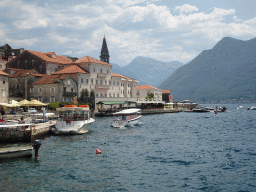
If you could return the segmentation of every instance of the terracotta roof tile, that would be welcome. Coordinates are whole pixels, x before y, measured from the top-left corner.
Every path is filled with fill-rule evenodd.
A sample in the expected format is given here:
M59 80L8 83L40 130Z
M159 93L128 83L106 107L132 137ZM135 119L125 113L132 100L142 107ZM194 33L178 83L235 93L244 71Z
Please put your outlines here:
M162 93L166 93L170 94L170 91L168 90L162 90Z
M59 79L64 79L69 75L65 74L62 74L64 75L46 75L42 77L34 83L33 83L34 85L41 84L52 84L58 82Z
M2 71L4 70L0 70L0 75L9 76L10 76L10 75L4 72Z
M72 65L64 69L54 73L52 74L74 74L81 73L85 73L89 74L89 72L83 69L77 65Z
M73 63L71 62L73 61L68 58L64 56L61 56L57 55L53 52L49 52L45 53L33 51L25 50L28 52L48 62L50 62L62 64L66 64Z
M81 58L76 61L75 63L95 63L100 64L113 66L110 64L97 59L93 58L89 56L87 56L82 58Z
M146 85L138 85L133 89L154 89L159 90L159 89L152 86Z
M115 77L120 77L125 78L129 80L135 80L131 78L126 76L114 73L112 73L112 76Z
M29 74L34 74L38 73L34 70L24 70L20 69L22 70L18 70L10 77L24 77L28 75Z

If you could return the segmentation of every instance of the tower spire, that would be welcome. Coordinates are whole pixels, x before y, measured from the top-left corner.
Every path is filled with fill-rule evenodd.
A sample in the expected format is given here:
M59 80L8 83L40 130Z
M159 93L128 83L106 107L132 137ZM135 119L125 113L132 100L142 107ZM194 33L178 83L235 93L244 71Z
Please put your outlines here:
M106 41L105 34L104 36L102 46L100 58L101 61L109 63L109 56L110 58L109 53Z

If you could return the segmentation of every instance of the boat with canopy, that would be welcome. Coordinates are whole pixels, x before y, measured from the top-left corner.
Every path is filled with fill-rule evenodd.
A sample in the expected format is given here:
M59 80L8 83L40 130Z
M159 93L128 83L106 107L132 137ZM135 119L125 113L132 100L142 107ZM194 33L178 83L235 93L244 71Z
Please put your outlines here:
M88 131L87 127L95 121L94 119L90 117L90 113L89 106L87 105L78 105L80 106L72 105L65 105L64 107L55 109L59 113L59 117L56 123L55 128L51 131L57 135L62 134L83 134L88 132Z
M141 112L141 109L133 108L131 109L126 109L115 113L112 115L117 115L118 117L118 119L117 120L113 120L112 125L112 127L121 128L119 127L132 126L137 125L142 116L140 110Z

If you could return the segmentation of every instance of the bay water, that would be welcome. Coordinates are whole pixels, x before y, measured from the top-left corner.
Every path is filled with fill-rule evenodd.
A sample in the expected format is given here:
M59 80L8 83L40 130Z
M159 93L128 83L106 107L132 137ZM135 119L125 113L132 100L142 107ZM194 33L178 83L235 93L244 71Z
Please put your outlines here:
M0 191L256 191L256 111L245 110L255 104L242 104L244 109L235 109L240 104L226 104L227 111L217 114L211 113L198 113L186 112L159 114L143 116L139 125L131 128L114 128L110 126L115 117L94 118L97 120L89 128L89 133L84 135L68 136L48 136L41 139L42 145L39 151L39 157L13 159L0 162ZM95 148L101 149L102 153L96 155ZM204 105L215 108L216 105Z

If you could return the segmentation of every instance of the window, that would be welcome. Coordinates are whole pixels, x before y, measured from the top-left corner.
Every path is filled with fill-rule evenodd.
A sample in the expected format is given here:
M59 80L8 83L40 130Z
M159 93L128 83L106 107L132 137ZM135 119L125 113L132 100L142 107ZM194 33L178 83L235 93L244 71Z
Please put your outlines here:
M12 87L12 85L9 85L9 89L13 88Z
M73 92L73 88L71 88L71 92Z
M113 94L113 97L115 97L115 94Z
M5 84L5 80L3 80L3 84Z
M56 97L52 96L51 95L50 102L55 102L55 98Z
M119 97L119 94L117 94L117 97Z
M105 81L105 85L107 85L107 81Z
M103 94L101 94L101 97L103 97Z
M102 80L100 80L100 84L102 85Z
M2 97L5 97L5 90L3 90L2 93Z
M83 83L83 79L81 79L81 83Z
M21 88L20 87L18 83L17 85L17 89Z
M98 80L96 80L96 84L98 84Z
M35 63L35 59L32 59L32 63L34 64Z
M100 69L100 73L102 73L102 69Z
M107 94L105 94L105 97L107 97Z
M107 70L107 73L109 73L109 70Z
M115 81L113 81L113 85L115 85Z
M63 102L66 102L66 98L64 96L63 98Z
M89 80L90 79L86 79L86 83L88 84Z
M91 79L91 84L93 84L93 79Z
M98 93L97 92L96 97L98 97Z
M70 85L70 79L68 79L68 85Z
M93 68L93 72L95 72L95 68Z
M140 94L140 92L138 90L136 94L138 97Z
M51 88L51 92L55 92L55 88Z
M42 92L42 88L38 88L38 92L41 93Z
M109 85L111 85L111 81L109 81Z
M109 97L111 97L111 93L109 93Z
M119 85L119 81L117 81L117 85Z

